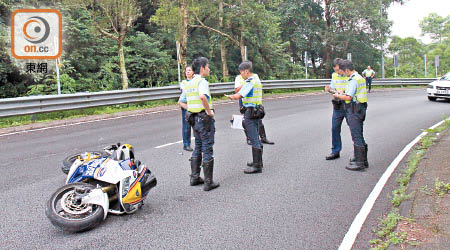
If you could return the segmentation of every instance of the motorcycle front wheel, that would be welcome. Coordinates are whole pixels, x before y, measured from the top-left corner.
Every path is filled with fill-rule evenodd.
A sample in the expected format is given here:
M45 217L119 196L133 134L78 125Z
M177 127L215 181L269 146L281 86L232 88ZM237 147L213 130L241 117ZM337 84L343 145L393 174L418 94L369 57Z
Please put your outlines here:
M89 193L92 190L96 188L95 186L87 183L72 183L62 187L55 192L48 201L46 205L46 215L53 225L61 228L66 231L73 232L79 232L88 230L93 228L99 224L103 220L105 211L101 206L90 204L81 204L79 197Z

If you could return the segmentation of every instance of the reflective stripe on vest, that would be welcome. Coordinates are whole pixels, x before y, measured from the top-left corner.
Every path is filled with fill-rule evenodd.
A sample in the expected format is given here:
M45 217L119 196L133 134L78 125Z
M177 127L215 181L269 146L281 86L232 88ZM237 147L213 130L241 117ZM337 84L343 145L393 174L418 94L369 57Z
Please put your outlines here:
M252 104L256 106L257 105L262 105L262 95L263 91L262 90L263 86L261 82L259 81L254 78L249 81L252 83L253 83L252 95L250 97L250 94L243 98L243 104Z
M199 94L199 83L204 79L200 77L197 78L197 79L189 81L186 85L185 89L187 100L188 111L194 113L198 113L204 110L204 108L201 100ZM212 110L212 98L210 94L210 92L208 92L209 100L209 105Z
M357 89L353 99L360 103L366 103L367 101L367 92L365 79L360 75L356 73L356 74L351 77L352 80L356 80L357 84Z
M348 84L348 80L349 78L345 76L341 76L335 72L332 75L332 82L335 87L335 88L337 91L341 91L345 92L346 88ZM345 101L345 103L350 103L350 101Z
M338 75L335 71L332 75L332 82L336 89L336 90L341 91L345 91L346 87L348 83L348 77Z

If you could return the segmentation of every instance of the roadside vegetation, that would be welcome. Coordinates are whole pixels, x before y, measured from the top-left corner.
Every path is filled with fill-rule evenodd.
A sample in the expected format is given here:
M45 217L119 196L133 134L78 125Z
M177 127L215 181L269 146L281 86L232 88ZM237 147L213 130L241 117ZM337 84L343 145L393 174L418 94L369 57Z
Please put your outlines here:
M399 222L403 220L412 221L412 219L401 216L398 208L404 201L411 198L415 193L407 193L408 186L412 177L417 170L418 164L422 160L428 149L434 142L437 138L437 136L450 127L450 118L447 118L442 125L433 129L429 129L425 130L427 133L417 144L414 150L410 152L406 162L406 166L397 177L396 180L398 186L392 193L391 199L392 207L391 211L386 215L379 219L379 225L374 231L377 237L369 242L372 246L371 250L383 250L388 248L392 244L396 245L406 243L413 245L417 243L413 242L408 242L406 233L399 233L395 231ZM427 187L423 187L419 190L431 195L434 193L437 195L442 195L450 189L450 183L445 183L436 178L434 190L431 190Z
M91 92L129 88L146 88L172 85L178 82L176 42L180 44L180 61L182 71L196 56L206 56L210 61L211 75L208 82L223 82L231 80L239 73L237 67L245 56L245 47L249 59L254 62L254 70L263 79L305 79L307 70L309 78L329 78L332 72L331 61L335 57L346 58L349 52L359 73L369 65L381 76L380 61L380 43L385 45L386 78L394 77L392 54L397 54L399 58L397 77L403 78L420 77L434 77L434 56L439 54L440 62L438 76L450 71L450 27L449 16L444 17L433 14L423 19L421 25L423 34L432 36L433 42L427 45L414 38L389 37L392 23L388 20L387 9L394 3L403 0L385 0L381 1L363 0L347 0L345 6L340 1L270 0L266 1L248 0L219 0L215 1L199 0L150 0L98 1L75 0L1 0L0 8L0 98L8 98L35 95L57 94L55 60L43 60L38 62L48 64L48 73L27 73L26 61L13 58L10 51L10 18L13 11L19 9L42 8L58 9L63 14L63 51L61 59L60 80L62 93ZM424 53L428 59L428 74L424 76ZM127 16L122 16L120 10L126 10ZM131 25L125 24L124 20L131 20Z

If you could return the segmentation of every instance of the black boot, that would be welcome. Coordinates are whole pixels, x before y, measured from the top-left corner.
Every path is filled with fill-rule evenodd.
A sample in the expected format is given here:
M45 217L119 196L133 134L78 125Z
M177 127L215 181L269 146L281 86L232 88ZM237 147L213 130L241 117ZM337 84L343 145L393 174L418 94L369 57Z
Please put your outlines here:
M253 164L244 170L244 173L247 174L261 173L262 171L263 166L262 155L262 149L254 148L252 147Z
M203 163L203 167L204 175L205 178L203 190L205 191L209 191L216 188L220 186L220 184L218 183L213 182L213 175L214 159L211 159L211 160L205 163Z
M350 163L346 168L346 169L354 171L357 171L365 169L364 161L365 151L365 147L363 146L358 146L354 145L354 149L355 161Z
M265 129L264 125L261 122L260 125L258 129L259 129L259 135L261 139L261 143L268 144L269 144L273 145L275 143L273 142L268 140L266 136Z
M364 145L365 149L364 164L367 169L369 166L368 160L367 159L368 145L366 144ZM350 162L351 164L355 162L355 157L354 157L350 159Z
M247 162L247 166L252 167L254 163L253 164L253 160L252 162ZM261 156L263 152L263 147L261 144ZM263 164L261 164L261 168L263 168ZM262 161L262 155L261 157L261 163ZM253 154L253 149L252 151L252 156Z
M200 167L202 162L202 158L200 154L200 156L194 158L190 158L191 164L191 165L190 185L194 186L205 183L204 182L204 180L200 177L200 173L201 169Z

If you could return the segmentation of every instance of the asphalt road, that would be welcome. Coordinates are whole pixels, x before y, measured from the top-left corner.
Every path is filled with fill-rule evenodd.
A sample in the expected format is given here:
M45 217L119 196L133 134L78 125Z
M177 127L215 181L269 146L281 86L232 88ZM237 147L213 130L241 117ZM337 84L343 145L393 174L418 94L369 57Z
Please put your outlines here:
M189 154L183 151L180 143L161 148L154 147L181 140L181 112L175 111L77 125L0 137L0 203L2 207L0 217L0 246L4 249L208 249L337 249L354 218L374 186L387 167L400 151L424 129L450 115L450 102L428 102L424 89L378 90L370 94L364 135L368 144L370 168L364 172L353 172L344 169L353 150L348 126L344 123L342 131L343 147L340 160L325 161L323 157L331 151L331 104L329 95L323 94L264 100L267 115L264 121L269 139L277 143L264 148L264 173L255 175L243 175L243 168L251 156L251 148L245 142L243 131L231 130L229 122L231 114L238 114L237 103L216 105L215 181L221 182L221 188L205 193L201 187L189 187ZM72 235L54 227L47 219L44 212L45 202L56 189L65 183L65 175L59 170L62 159L69 154L86 150L96 150L117 142L134 144L137 158L148 164L158 179L158 185L150 193L143 208L133 215L118 216L110 215L99 227L87 232ZM376 225L378 216L389 210L388 195L393 185L391 180L377 202L353 248L368 249L368 240L372 239L371 229Z

